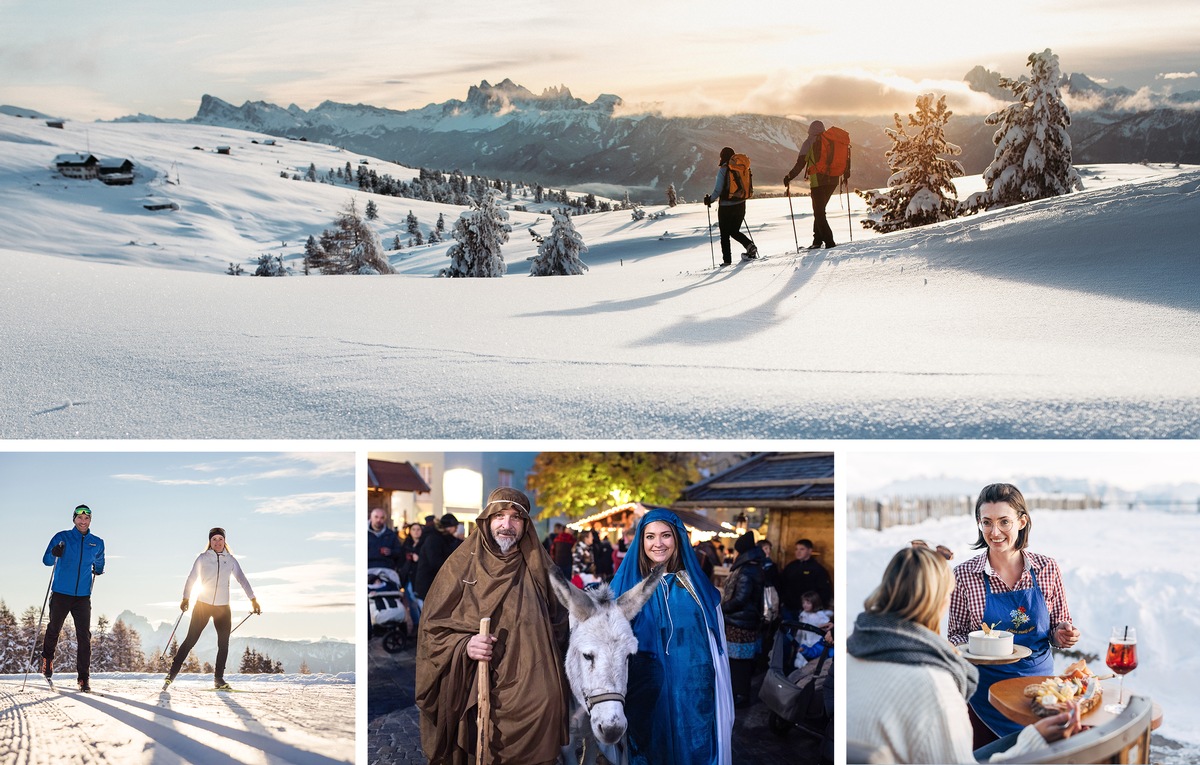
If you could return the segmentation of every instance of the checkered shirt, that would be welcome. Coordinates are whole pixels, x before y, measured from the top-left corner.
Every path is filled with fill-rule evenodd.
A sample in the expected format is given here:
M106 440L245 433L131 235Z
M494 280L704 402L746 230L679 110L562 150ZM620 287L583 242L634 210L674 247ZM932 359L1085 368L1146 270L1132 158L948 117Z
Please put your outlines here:
M1038 582L1046 599L1052 634L1055 624L1072 621L1057 563L1050 557L1025 550L1023 553L1025 568L1015 587L1010 587L996 575L988 563L986 551L954 568L955 589L951 597L948 619L948 640L955 645L968 643L968 633L978 629L983 621L986 593L983 579L986 575L993 592L1008 592L1027 589L1033 587L1032 570L1036 569Z

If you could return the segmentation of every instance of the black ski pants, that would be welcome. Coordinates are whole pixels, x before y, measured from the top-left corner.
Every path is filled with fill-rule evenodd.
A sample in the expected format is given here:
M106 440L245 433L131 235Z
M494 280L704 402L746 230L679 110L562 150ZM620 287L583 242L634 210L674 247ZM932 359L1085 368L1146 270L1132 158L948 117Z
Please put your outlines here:
M91 647L90 642L90 615L91 609L90 596L72 596L52 591L49 606L50 615L42 651L43 658L53 659L58 639L67 615L71 614L77 638L77 666L78 676L81 681L89 679Z
M216 629L218 649L214 666L214 680L218 685L224 681L223 675L227 659L232 621L231 609L229 605L219 606L197 602L193 608L186 637L176 652L169 675L173 678L179 671L188 654L197 642L200 635L211 619Z
M826 215L826 208L831 198L838 190L838 184L831 184L813 187L810 193L814 215L813 231L814 235L814 244L821 244L827 247L835 246L832 231Z
M731 261L731 238L736 240L748 249L752 242L745 234L740 231L745 217L746 208L745 201L735 204L718 206L718 220L720 235L721 250L723 255L723 261L728 265Z

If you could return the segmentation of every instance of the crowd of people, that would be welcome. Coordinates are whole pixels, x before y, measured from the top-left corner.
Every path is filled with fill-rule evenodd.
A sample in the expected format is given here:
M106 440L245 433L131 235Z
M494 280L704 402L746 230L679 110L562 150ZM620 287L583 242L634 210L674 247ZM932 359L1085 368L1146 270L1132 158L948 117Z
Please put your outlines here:
M609 583L614 598L634 588L659 567L664 570L653 595L631 621L638 648L630 658L625 706L629 725L622 742L629 763L731 763L731 732L736 710L751 705L751 680L781 616L763 609L766 588L776 588L784 604L795 604L793 617L819 619L822 627L832 630L831 583L828 572L812 558L812 541L797 540L795 558L780 571L771 559L769 543L757 542L753 531L738 536L731 552L714 537L692 547L688 530L678 515L661 508L648 511L632 527L616 530L596 526L575 530L557 522L539 543L527 496L512 487L494 490L465 541L455 534L459 521L449 514L396 531L389 529L385 510L371 511L368 540L371 570L394 569L406 593L418 632L416 702L421 712L421 743L431 763L468 763L482 742L476 726L477 671L482 662L488 667L493 714L483 736L489 751L504 753L499 762L556 763L567 740L569 690L562 665L568 636L566 611L551 592L549 577L560 575L582 589ZM492 619L488 634L480 634L480 618Z

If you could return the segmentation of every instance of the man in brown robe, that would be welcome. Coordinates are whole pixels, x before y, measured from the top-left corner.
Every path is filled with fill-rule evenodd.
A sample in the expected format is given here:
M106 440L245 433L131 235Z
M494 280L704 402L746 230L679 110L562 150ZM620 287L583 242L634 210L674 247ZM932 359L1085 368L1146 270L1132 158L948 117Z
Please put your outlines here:
M492 492L477 521L478 527L447 560L428 591L421 619L417 654L416 703L419 708L422 746L431 765L465 765L476 762L477 671L480 660L488 660L492 734L488 742L490 765L541 765L556 762L568 738L567 698L570 691L561 662L568 629L567 613L549 589L549 569L553 564L531 527L528 497L516 489L502 487ZM491 635L479 636L480 618L491 617Z

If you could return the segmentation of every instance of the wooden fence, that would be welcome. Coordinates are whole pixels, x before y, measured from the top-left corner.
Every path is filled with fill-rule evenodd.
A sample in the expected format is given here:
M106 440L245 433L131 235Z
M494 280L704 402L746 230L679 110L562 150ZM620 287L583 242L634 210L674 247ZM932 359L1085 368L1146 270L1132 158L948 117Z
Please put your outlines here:
M958 516L973 516L975 497L966 495L952 496L922 497L892 497L883 499L854 496L848 497L847 504L848 522L851 528L864 528L880 530L894 526L918 524L928 519ZM1029 510L1081 510L1101 508L1102 504L1100 497L1072 495L1068 496L1039 496L1025 497Z

